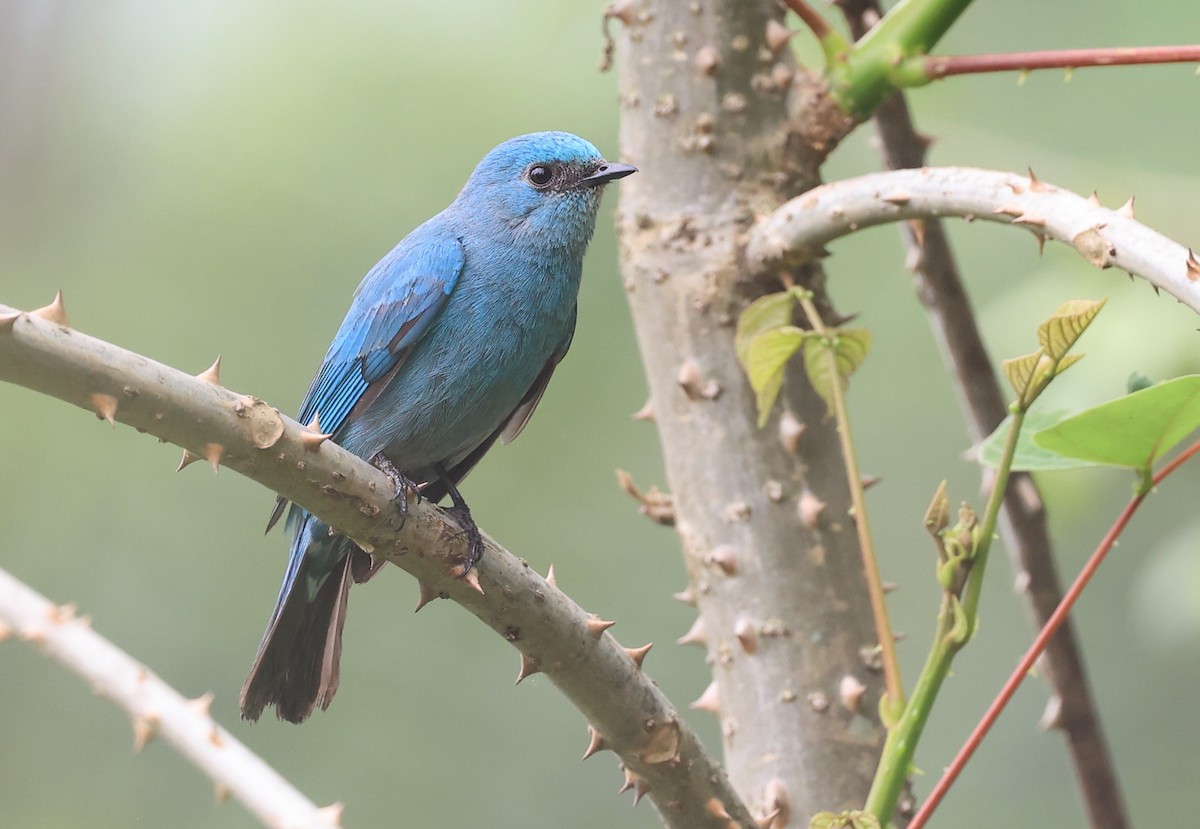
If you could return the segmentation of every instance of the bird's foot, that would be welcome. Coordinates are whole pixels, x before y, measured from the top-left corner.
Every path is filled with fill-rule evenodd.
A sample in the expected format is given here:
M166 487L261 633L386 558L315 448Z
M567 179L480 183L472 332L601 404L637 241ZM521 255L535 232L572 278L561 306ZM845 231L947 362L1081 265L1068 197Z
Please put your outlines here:
M370 460L371 464L381 471L388 477L394 488L393 503L395 503L401 515L401 526L408 515L410 499L420 499L419 485L404 475L383 452L379 452Z
M468 544L467 559L456 567L455 577L460 579L465 577L483 556L484 548L481 532L473 519L469 508L465 502L459 500L452 506L445 509L446 513L453 517L462 528L462 533L466 536Z

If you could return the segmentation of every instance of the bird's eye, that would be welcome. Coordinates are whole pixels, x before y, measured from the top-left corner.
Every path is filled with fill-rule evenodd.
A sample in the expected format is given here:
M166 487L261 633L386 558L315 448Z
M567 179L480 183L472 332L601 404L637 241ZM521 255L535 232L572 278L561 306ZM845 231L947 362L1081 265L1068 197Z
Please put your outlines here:
M553 171L551 167L546 165L534 165L529 168L526 175L531 184L537 187L544 187L550 184L553 179Z

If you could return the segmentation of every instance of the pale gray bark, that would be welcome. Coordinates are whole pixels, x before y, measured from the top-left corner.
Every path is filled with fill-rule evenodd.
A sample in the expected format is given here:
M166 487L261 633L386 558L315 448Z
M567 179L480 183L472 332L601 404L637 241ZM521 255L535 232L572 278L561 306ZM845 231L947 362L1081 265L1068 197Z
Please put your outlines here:
M823 86L798 70L787 49L772 50L766 42L767 24L782 13L772 0L753 2L620 3L612 12L622 20L618 51L622 157L642 170L623 185L618 223L624 280L647 373L683 550L702 621L719 700L719 714L729 775L754 812L764 813L784 804L791 817L774 825L805 826L813 811L861 808L883 738L875 711L881 682L862 656L877 645L834 425L798 371L787 377L785 406L804 431L798 440L782 441L779 411L764 430L757 429L754 397L735 358L733 339L737 315L755 297L781 288L773 274L755 279L745 267L741 251L755 218L816 183L819 160L851 125L822 95ZM839 687L851 675L869 688L854 712L839 702ZM820 274L811 270L795 277L820 292Z

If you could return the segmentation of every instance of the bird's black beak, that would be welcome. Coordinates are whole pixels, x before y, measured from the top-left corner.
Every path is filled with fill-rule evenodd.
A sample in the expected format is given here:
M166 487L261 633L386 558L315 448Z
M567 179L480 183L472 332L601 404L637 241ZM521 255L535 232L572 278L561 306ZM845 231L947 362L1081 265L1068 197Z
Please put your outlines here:
M586 187L600 186L612 181L622 178L637 172L637 168L631 165L611 162L603 162L594 172L580 180L580 185Z

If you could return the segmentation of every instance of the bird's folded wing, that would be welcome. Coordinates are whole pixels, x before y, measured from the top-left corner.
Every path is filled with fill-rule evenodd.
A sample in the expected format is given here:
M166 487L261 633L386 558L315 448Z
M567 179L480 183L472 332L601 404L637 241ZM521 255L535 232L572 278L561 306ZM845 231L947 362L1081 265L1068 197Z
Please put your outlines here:
M298 418L301 423L310 424L316 418L322 432L337 435L351 412L365 396L372 397L380 390L372 387L389 379L431 324L453 289L464 264L463 249L456 238L445 238L417 246L400 246L371 270L356 293L353 305L337 334L302 404Z

